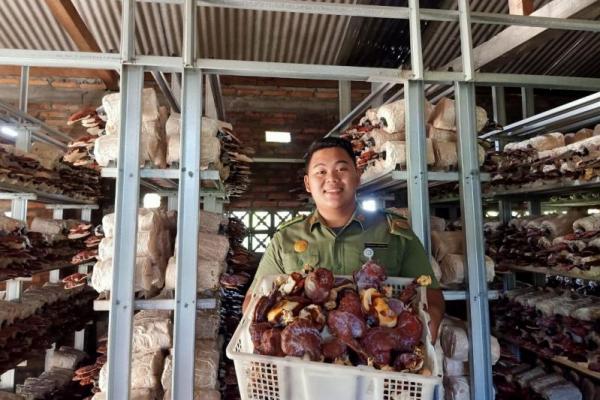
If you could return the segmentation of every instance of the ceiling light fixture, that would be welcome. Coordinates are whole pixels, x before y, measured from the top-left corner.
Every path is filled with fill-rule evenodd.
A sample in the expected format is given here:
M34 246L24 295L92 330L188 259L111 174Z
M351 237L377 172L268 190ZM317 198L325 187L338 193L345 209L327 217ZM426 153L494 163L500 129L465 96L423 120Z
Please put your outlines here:
M0 132L6 136L14 138L16 138L18 135L19 134L17 130L16 130L12 127L8 126L4 126L0 128Z
M266 130L265 135L266 142L286 143L290 143L291 141L291 136L290 132L274 131L267 131Z

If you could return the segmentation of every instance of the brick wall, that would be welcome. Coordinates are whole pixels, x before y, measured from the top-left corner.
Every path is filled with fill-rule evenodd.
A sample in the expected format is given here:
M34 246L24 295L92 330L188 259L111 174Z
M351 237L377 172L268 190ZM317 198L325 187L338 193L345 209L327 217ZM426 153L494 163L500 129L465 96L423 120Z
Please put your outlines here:
M255 151L255 157L302 159L309 145L316 139L321 138L331 130L338 122L338 89L337 82L287 79L261 79L241 77L223 77L222 82L222 90L228 122L232 122L235 132L245 145L251 146ZM229 209L259 208L264 209L299 209L307 207L306 199L307 195L304 190L302 180L304 166L300 163L255 163L252 167L252 184L250 190L238 199L232 200ZM291 132L291 143L266 143L265 138L265 130ZM360 102L370 91L369 86L364 84L353 85L352 98L354 104Z
M101 102L102 96L107 93L104 83L100 79L88 78L75 78L53 77L44 78L38 77L30 77L29 82L28 105L28 113L34 117L39 119L55 129L75 137L85 134L85 129L78 124L69 127L66 123L71 114L85 107L91 106L96 108ZM17 108L19 99L19 76L1 76L0 81L0 100Z

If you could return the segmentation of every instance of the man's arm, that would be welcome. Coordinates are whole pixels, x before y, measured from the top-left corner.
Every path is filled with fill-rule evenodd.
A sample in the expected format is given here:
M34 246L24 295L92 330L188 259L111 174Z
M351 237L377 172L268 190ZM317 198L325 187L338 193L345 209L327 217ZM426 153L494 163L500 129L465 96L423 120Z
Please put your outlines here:
M422 244L418 238L413 234L411 239L404 239L405 246L403 257L401 263L401 276L410 277L418 277L421 275L427 275L431 277L432 283L427 289L428 311L431 319L430 324L430 328L433 344L437 339L438 330L445 311L445 304L442 291L439 288L439 284L435 276L429 260L429 256L426 254Z
M246 310L252 297L254 291L264 276L275 274L285 274L280 251L280 235L276 233L267 248L260 262L253 281L245 297L242 307L243 314Z
M443 296L442 290L438 288L427 288L428 311L431 319L429 325L431 333L432 339L432 343L436 343L439 327L445 311L445 302Z

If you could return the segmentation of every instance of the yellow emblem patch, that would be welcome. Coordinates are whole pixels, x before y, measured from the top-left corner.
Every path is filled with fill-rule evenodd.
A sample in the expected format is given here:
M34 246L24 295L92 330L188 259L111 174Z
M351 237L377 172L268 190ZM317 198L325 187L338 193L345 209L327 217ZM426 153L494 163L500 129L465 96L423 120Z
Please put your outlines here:
M294 251L298 253L301 253L307 250L308 246L308 242L304 240L296 240L294 244Z

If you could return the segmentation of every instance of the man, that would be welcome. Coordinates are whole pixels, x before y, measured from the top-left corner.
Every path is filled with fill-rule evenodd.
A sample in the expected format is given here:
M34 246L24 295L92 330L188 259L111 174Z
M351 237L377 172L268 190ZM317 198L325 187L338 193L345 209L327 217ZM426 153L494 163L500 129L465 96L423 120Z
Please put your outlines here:
M273 274L288 274L295 271L302 271L307 267L324 267L333 271L334 275L350 275L361 267L370 257L387 271L388 276L415 277L428 274L432 280L432 285L426 289L431 319L430 326L434 344L437 336L437 332L445 307L443 296L423 247L403 217L387 212L363 213L357 208L356 193L360 178L351 145L348 141L338 138L329 137L313 143L309 149L306 161L305 190L310 193L316 205L316 210L310 217L299 217L282 225L274 236L259 265L250 293L263 276Z

